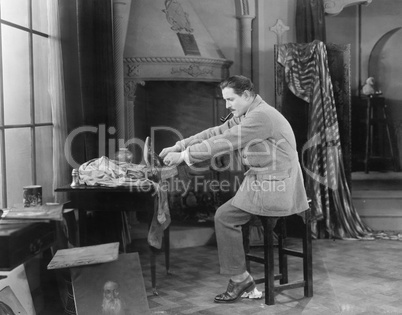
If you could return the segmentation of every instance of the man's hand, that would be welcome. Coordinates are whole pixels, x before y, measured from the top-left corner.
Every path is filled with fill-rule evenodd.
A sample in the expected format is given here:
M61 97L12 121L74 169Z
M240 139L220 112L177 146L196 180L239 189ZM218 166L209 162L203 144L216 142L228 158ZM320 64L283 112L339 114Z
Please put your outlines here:
M166 157L165 156L169 153L174 152L180 152L181 150L180 146L178 145L173 145L175 146L168 147L163 149L159 155L162 159Z
M165 157L163 160L164 164L168 166L171 166L178 165L184 161L184 158L181 152L169 152Z

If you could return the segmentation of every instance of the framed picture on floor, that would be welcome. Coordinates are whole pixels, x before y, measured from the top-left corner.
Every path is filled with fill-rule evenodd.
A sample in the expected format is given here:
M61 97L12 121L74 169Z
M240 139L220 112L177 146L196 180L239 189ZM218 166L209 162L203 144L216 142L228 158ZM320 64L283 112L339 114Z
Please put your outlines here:
M143 315L150 314L138 252L137 253L121 254L116 261L87 266L71 267L71 276L77 315L130 315L139 314Z
M1 290L0 291L0 314L15 315L19 314L24 315L28 315L21 303L16 296L10 287L11 286L7 286Z

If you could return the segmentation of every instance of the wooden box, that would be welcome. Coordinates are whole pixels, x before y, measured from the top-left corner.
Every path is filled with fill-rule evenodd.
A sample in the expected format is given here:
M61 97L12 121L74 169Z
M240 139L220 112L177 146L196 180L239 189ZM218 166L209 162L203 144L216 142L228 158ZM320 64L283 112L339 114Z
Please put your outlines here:
M30 223L4 224L0 225L0 270L11 270L15 267L25 262L48 248L54 244L56 240L56 227L54 222L49 223Z

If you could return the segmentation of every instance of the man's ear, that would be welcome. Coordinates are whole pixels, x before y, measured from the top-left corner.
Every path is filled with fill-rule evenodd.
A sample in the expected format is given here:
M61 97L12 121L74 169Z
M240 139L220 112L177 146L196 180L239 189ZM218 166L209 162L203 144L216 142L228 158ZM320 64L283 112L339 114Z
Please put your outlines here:
M251 94L249 90L245 90L243 93L243 94L245 97L246 98L250 98Z

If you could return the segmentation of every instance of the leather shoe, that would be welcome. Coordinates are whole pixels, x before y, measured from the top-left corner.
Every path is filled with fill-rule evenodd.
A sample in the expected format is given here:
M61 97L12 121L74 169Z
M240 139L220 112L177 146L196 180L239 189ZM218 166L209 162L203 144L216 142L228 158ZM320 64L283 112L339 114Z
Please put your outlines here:
M249 274L248 277L243 281L238 283L234 282L230 279L229 282L226 292L220 294L215 297L214 302L219 303L232 303L236 301L241 297L244 292L249 292L255 289L255 283L253 279Z

